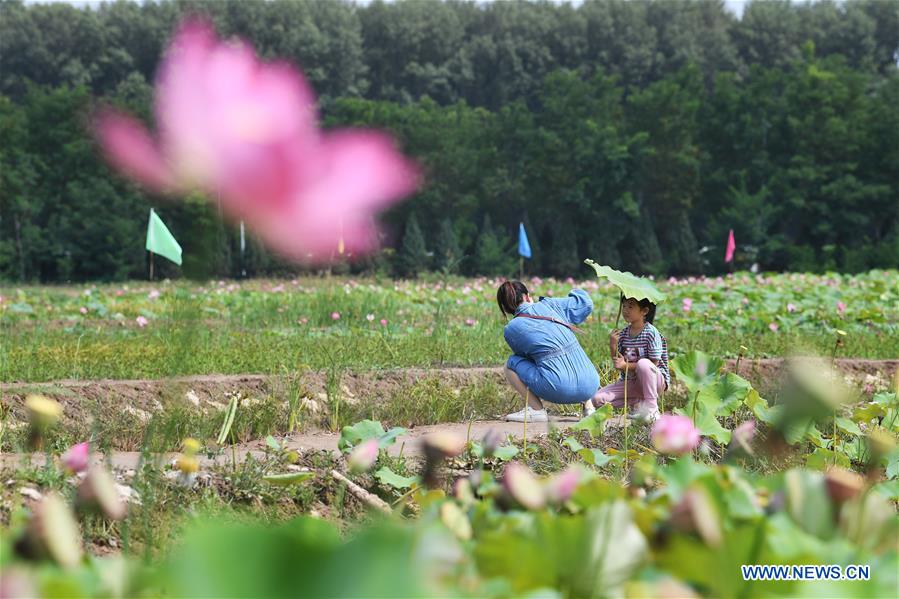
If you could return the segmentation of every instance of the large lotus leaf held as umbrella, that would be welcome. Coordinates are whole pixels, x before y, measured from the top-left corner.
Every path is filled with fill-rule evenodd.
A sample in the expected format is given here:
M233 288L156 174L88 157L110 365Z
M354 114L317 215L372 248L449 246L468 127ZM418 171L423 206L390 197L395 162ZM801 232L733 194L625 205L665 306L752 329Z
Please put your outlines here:
M656 304L666 300L666 295L659 290L652 281L644 277L639 277L629 272L623 272L604 265L600 265L587 258L584 262L595 270L598 277L607 279L620 290L624 297L638 299L636 300L646 299Z

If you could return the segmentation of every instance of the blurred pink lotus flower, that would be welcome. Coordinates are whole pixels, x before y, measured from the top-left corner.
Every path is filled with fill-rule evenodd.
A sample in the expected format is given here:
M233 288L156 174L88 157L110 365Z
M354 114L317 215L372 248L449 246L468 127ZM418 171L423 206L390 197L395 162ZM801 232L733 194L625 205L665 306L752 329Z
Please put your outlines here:
M752 442L756 432L756 424L755 420L750 419L741 424L733 430L732 435L731 444L739 447L747 453L752 454Z
M838 301L836 307L838 312L840 316L844 315L847 308L847 305L841 301Z
M796 308L796 306L792 303L788 303L786 307L786 308L789 314L790 313L795 312Z
M698 446L700 439L700 435L690 418L680 415L673 415L665 414L660 417L652 427L651 436L654 447L661 453L679 455L690 452Z
M160 292L158 290L154 289L148 293L148 299L155 299L159 297L160 296Z
M138 316L136 319L136 323L137 323L139 327L143 328L147 325L149 321L143 316Z
M470 327L474 327L477 323L477 321L471 318L467 318L465 321L465 325Z
M81 314L86 314L88 313L88 309L85 307L81 307L79 311L80 311Z
M197 189L219 203L225 214L233 220L243 220L271 249L293 259L327 260L343 238L347 253L358 253L373 249L377 243L374 214L413 192L418 184L418 168L397 151L391 137L375 131L358 130L320 131L314 93L301 73L287 63L262 63L248 43L219 40L210 22L194 18L180 24L160 66L156 86L155 115L159 130L157 139L135 118L108 108L99 113L95 128L108 158L115 167L156 192L183 194Z
M682 308L684 312L689 312L691 311L693 302L691 298L684 298L682 302Z
M373 467L378 457L379 447L377 439L370 439L363 442L355 448L350 454L347 461L350 471L354 473L359 473L367 471Z
M381 326L385 326L386 327L388 325L388 321L385 319L381 319L380 322Z
M503 485L506 491L517 503L530 510L538 510L544 507L546 500L546 496L540 482L533 474L528 467L518 462L512 462L505 469L503 479Z
M340 319L341 317L340 313L336 311L331 313L331 319L335 321Z
M563 503L569 499L576 489L581 477L581 471L575 466L570 466L563 471L555 474L548 479L545 484L545 492L548 503L559 505Z
M78 473L87 470L89 463L89 442L83 442L72 446L61 456L61 461L64 468L73 473Z
M769 323L768 327L772 332L776 332L779 330L779 326L776 322L773 322Z

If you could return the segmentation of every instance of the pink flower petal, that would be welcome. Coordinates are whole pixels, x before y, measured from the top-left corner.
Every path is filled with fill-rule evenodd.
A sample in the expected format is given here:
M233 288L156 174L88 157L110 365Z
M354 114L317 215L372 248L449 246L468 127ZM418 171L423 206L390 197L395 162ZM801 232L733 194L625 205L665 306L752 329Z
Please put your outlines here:
M153 190L163 192L172 190L177 186L154 141L145 127L137 120L112 110L103 110L96 120L95 125L97 134L104 147L108 159L112 165Z

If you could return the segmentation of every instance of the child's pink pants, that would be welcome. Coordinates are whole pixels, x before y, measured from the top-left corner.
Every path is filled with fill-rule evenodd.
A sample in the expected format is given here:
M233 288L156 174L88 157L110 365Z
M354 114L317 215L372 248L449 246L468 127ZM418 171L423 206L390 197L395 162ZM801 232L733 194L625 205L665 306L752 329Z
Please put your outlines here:
M658 399L661 391L665 390L665 380L658 367L650 359L642 358L636 364L636 378L627 379L627 401L629 409L635 408L642 403L647 404L642 409L658 410ZM598 390L593 399L594 406L599 407L610 402L614 407L619 408L624 406L625 392L625 381L619 380Z

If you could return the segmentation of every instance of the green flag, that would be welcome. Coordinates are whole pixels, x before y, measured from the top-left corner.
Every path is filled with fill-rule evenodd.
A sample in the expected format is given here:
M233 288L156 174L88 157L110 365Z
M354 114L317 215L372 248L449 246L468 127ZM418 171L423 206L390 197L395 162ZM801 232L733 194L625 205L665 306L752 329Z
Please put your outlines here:
M163 222L151 207L147 232L146 247L147 250L165 257L179 265L182 265L182 249Z

